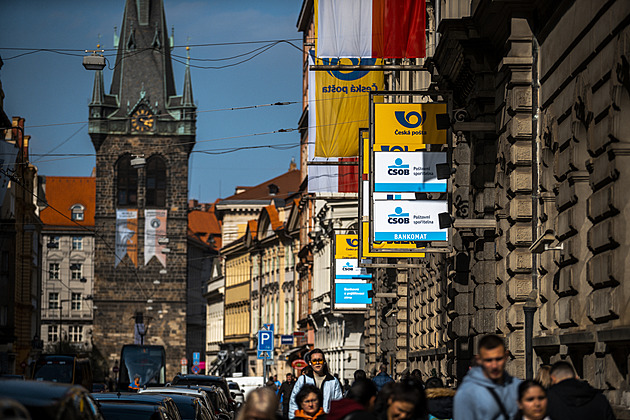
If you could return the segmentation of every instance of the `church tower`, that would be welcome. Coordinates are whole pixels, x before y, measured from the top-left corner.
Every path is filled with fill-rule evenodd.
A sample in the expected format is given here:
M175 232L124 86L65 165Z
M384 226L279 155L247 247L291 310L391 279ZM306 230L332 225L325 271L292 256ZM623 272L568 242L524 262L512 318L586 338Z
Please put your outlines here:
M89 133L96 151L96 232L93 341L112 368L124 344L140 344L163 345L167 351L167 381L177 373L180 359L186 355L187 207L189 156L195 142L195 112L189 66L186 67L182 96L176 94L171 59L171 41L168 36L162 0L127 0L121 28L110 93L105 93L102 71L96 71L91 102L89 106Z

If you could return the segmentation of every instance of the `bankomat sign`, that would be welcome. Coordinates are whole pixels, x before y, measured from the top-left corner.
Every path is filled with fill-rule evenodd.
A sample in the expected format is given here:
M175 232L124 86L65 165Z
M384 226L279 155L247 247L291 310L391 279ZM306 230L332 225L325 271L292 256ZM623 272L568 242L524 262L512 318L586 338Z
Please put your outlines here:
M374 215L374 241L401 241L405 242L438 241L444 241L448 240L447 234L448 230L439 228L438 214L447 212L448 204L447 200L378 200L373 203Z
M394 144L399 146L425 144L446 144L447 129L438 130L436 115L447 113L447 103L419 103L411 104L389 103L374 103L374 124L375 130L374 141L376 145L383 143Z

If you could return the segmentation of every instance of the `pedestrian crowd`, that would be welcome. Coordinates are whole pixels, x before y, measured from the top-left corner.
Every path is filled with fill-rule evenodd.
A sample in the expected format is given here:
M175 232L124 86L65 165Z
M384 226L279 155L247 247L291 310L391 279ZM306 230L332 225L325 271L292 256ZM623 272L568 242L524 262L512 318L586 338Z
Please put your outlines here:
M579 379L573 366L567 360L541 367L535 380L521 380L508 374L505 369L509 353L502 338L495 335L487 335L480 340L474 366L470 368L457 390L446 387L440 378L433 376L422 382L422 373L417 369L396 381L388 374L386 365L380 366L379 373L370 380L364 370L355 371L352 385L346 379L342 385L337 375L330 372L323 351L315 348L305 356L308 365L296 379L290 372L282 383L273 378L263 387L251 392L236 420L278 420L285 419L308 420L443 420L615 420L614 412L605 396L586 382Z

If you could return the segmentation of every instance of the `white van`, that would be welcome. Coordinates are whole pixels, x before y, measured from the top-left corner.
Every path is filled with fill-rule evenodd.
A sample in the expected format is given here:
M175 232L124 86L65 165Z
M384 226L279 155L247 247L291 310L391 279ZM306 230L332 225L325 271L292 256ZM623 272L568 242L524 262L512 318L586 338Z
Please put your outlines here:
M226 381L229 381L237 383L243 392L246 400L248 394L253 390L260 387L264 386L264 378L261 376L238 376L236 377L225 377Z

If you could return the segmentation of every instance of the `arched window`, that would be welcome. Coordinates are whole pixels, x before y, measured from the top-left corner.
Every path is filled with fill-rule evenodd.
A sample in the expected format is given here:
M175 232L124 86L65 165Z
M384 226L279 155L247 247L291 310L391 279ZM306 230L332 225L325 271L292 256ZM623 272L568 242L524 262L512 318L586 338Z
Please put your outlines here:
M159 207L166 207L166 165L163 158L159 156L152 156L148 161L146 167L146 189L145 194L146 202L146 206Z
M71 219L74 221L83 221L84 219L84 206L80 204L74 204L71 208Z
M118 206L130 206L137 205L137 198L138 176L137 169L131 166L131 155L127 155L120 158L117 164L116 173L117 181L117 202Z

